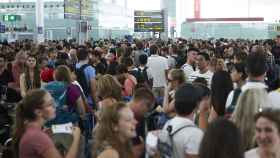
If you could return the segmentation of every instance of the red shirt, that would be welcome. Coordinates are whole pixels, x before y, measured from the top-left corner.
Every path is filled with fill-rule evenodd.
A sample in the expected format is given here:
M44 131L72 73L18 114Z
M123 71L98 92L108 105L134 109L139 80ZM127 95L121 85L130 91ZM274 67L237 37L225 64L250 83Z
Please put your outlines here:
M55 148L55 146L50 137L39 128L37 127L30 127L28 128L27 128L20 141L19 146L19 157L22 158L43 158L43 154L49 149L51 148Z

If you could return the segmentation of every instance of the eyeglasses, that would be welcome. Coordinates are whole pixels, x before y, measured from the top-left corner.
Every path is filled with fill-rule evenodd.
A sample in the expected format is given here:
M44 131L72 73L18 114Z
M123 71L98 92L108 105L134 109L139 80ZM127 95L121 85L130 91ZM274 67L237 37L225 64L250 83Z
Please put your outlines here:
M44 104L43 103L43 107L56 107L56 104L54 100L51 100L49 101Z
M36 60L26 60L29 62L36 62Z

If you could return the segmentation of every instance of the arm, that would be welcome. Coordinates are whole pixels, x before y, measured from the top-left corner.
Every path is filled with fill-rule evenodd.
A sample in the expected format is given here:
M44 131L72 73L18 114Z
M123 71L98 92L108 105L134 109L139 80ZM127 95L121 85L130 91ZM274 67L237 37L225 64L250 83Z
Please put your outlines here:
M73 130L73 141L71 146L68 151L67 156L66 154L65 158L76 158L77 156L78 151L80 143L80 139L81 133L80 129L78 127L74 127Z
M97 101L96 92L96 79L94 78L93 77L90 81L90 86L92 98L93 98L95 102Z
M169 97L169 93L171 85L172 84L168 84L168 85L165 89L164 98L163 105L163 109L165 113L168 113L166 114L176 111L174 110L175 108L174 106L176 105L174 104L175 102L173 99L170 103Z
M207 113L205 112L200 112L199 115L199 123L198 121L199 125L198 125L200 129L205 130L206 130L206 129L208 125Z
M209 97L204 97L206 98L203 98L201 102L199 104L199 119L198 123L199 123L198 125L200 129L205 130L207 128L208 124L208 116L210 109L210 101Z
M214 109L213 106L210 111L210 116L209 114L208 122L212 122L214 120L218 117L218 115Z
M140 144L134 145L133 148L133 152L134 158L140 158L142 155L145 149L145 146L143 142Z
M80 140L80 129L78 128L74 128L73 131L73 141L71 146L68 151L68 152L65 157L66 158L76 158L78 151ZM43 153L43 157L46 158L62 158L62 157L55 147L53 147L47 150L47 151Z
M26 75L22 74L21 73L20 80L20 92L22 97L25 97L26 93L26 89L25 78L24 76Z
M86 113L86 109L85 108L86 106L83 100L82 96L81 96L77 99L76 103L77 105L77 109L79 114L81 118L85 118L84 117Z

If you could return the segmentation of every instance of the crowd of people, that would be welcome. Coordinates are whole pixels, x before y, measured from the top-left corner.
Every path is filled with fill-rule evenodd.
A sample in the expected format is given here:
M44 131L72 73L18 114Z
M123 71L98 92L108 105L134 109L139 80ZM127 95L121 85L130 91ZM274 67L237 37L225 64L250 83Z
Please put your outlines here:
M132 41L107 39L87 42L83 45L78 45L75 40L65 41L48 41L38 45L28 40L0 44L0 83L1 105L12 102L16 104L14 127L8 136L12 138L12 145L9 149L14 157L23 158L77 157L86 158L142 158L146 157L181 158L280 158L280 35L274 39L265 40L223 39L197 40L176 39L165 41L158 39L136 39ZM5 142L7 136L0 133L1 143ZM56 132L58 128L63 131Z

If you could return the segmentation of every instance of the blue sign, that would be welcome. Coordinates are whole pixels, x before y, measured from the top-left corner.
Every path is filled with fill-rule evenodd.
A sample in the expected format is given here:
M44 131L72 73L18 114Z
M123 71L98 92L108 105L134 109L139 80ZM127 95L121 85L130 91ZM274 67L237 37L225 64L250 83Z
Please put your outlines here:
M0 33L5 33L5 28L6 30L5 25L0 24Z

